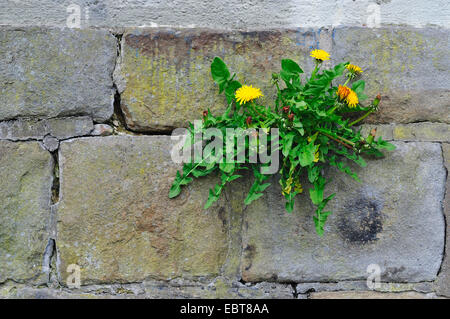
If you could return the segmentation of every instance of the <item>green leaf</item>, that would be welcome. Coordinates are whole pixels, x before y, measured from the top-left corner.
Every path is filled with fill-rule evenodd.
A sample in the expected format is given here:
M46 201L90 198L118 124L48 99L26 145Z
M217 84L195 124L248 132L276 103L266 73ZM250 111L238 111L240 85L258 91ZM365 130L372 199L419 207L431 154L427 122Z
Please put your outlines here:
M396 149L396 146L386 141L382 140L381 136L377 141L376 144L376 146L380 149L385 149L389 151L392 151Z
M220 170L226 173L229 173L233 171L235 167L235 163L220 163L219 166Z
M317 179L320 173L321 167L319 166L308 166L308 179L310 183L314 183Z
M228 82L228 84L225 90L225 94L227 101L228 104L232 103L235 97L235 93L237 89L238 89L242 86L241 83L235 80Z
M228 182L234 181L235 180L243 176L241 175L235 175L231 176L228 180Z
M297 101L299 102L294 102L296 108L301 111L304 110L306 110L308 106L306 102L304 101Z
M253 194L248 194L248 195L245 200L244 203L246 205L248 205L255 200L261 197L262 195L263 197L263 193L251 193Z
M287 134L282 140L283 144L282 153L286 158L288 156L291 149L292 148L293 140L295 136L295 134L291 132L292 133Z
M357 80L359 81L355 81L352 86L352 90L359 96L364 91L365 87L365 82L362 80Z
M173 184L170 189L169 194L169 198L173 198L179 195L181 191L181 188L179 184Z
M341 76L346 68L346 66L350 63L348 62L344 62L335 66L333 70L334 72L334 78Z
M262 183L270 177L270 175L264 175L259 172L259 168L255 165L254 167L253 165L253 172L255 177L255 181L250 189L249 193L244 201L244 205L248 205L255 200L261 197L264 194L262 193L269 185L270 187L270 183Z
M319 176L314 184L314 188L309 189L310 197L314 205L319 205L323 200L323 195L325 183L325 179L323 177Z
M288 213L292 213L293 211L294 205L295 203L294 196L293 196L286 201L285 206L286 210Z
M215 57L212 63L211 64L211 71L212 77L215 82L219 84L226 82L230 76L230 73L226 65L219 57Z
M294 74L298 74L303 73L303 71L298 64L294 61L290 59L283 59L281 62L282 69L288 73Z
M319 236L323 236L324 232L324 226L328 217L328 216L332 214L333 213L329 211L325 212L322 212L317 209L316 211L316 215L318 216L313 216L313 218L315 225L316 231Z
M311 141L311 142L301 149L299 156L300 164L302 167L309 166L314 160L316 150L316 146L314 145L314 141Z
M219 196L217 196L210 188L209 192L209 196L207 201L204 207L204 209L208 209L214 202L218 200Z
M315 225L316 230L319 236L322 236L324 232L324 226L326 221L328 217L332 212L328 211L327 212L323 212L323 210L328 202L329 201L335 196L335 192L328 197L322 201L321 202L316 210L316 214L313 218Z

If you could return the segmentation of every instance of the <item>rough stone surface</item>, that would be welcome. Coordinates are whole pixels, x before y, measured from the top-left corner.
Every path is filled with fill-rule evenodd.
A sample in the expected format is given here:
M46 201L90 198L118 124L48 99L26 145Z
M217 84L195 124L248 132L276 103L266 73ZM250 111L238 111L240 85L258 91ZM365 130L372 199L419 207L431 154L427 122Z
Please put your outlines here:
M97 286L89 287L91 289L75 289L59 288L37 287L32 287L14 284L15 285L7 285L0 288L0 299L142 299L146 296L142 294L144 290L137 285L112 285L108 287Z
M89 117L76 117L72 118L37 119L25 119L6 121L0 122L0 139L6 139L14 141L27 140L41 140L46 136L51 136L60 139L65 139L79 136L88 135L94 128L92 119Z
M441 148L439 144L414 142L410 143L396 142L397 148L394 152L388 153L384 159L368 161L368 166L363 169L353 168L360 176L361 183L333 170L326 172L334 180L326 187L325 196L337 191L327 210L335 212L329 217L322 239L315 233L312 215L314 210L306 193L299 196L293 214L286 214L277 178L272 179L273 186L267 195L247 207L244 222L242 276L245 281L283 281L298 282L311 281L324 282L346 280L366 280L368 274L365 269L371 264L378 264L381 269L381 280L385 282L414 282L434 280L441 264L444 245L444 221L441 204L444 196L445 178Z
M424 121L428 121L450 123L450 72L449 41L442 41L449 38L448 30L431 28L419 29L413 29L401 27L379 28L380 29L342 27L333 31L333 50L332 55L333 61L345 60L358 65L364 69L363 77L366 81L366 90L369 97L374 97L379 91L382 96L379 112L375 113L367 118L366 122L401 123Z
M0 287L0 299L6 299L10 298L21 299L114 299L180 299L185 298L222 299L226 298L239 299L292 299L294 295L291 286L286 284L266 283L260 283L249 286L244 285L238 282L230 282L217 277L214 281L207 283L189 282L183 281L180 283L175 282L151 281L146 281L142 283L82 286L78 289L71 289L63 287L30 287L25 285L14 283L9 283Z
M436 295L432 294L424 294L416 292L390 293L375 292L371 291L367 291L365 292L323 292L313 293L308 297L311 299L436 299Z
M425 122L421 123L399 124L367 124L361 125L361 135L366 138L374 127L377 129L376 138L381 136L384 140L391 141L389 140L408 141L431 142L446 142L450 141L450 125L443 123L438 123Z
M194 29L188 30L135 29L128 32L123 36L122 51L119 65L115 72L115 82L121 94L121 106L129 128L136 131L146 131L163 130L186 126L187 122L200 118L203 110L210 108L212 112L222 112L226 107L224 95L218 95L218 88L211 79L210 65L215 55L223 58L232 72L236 72L237 78L243 83L255 85L262 88L267 101L272 105L275 91L271 85L271 74L280 68L281 58L290 58L298 61L306 72L312 68L313 62L309 55L312 47L327 46L331 39L327 30L313 30L301 29L294 31L237 32L220 32Z
M48 240L46 228L50 213L53 161L51 155L36 142L16 143L5 141L0 141L0 268L0 283L9 279L18 282L38 279L42 268L43 254Z
M301 283L296 285L296 291L300 294L304 294L313 292L332 291L364 291L368 290L367 281L340 281L342 282L330 283ZM424 293L431 293L433 290L432 283L428 282L414 283L388 283L380 282L379 285L381 285L373 290L380 292L401 292L414 291Z
M450 8L447 0L422 1L418 0L360 0L356 1L346 0L286 0L281 4L276 0L229 0L225 2L217 0L166 0L162 1L146 0L104 0L100 1L82 0L2 0L1 4L4 9L0 13L0 22L4 24L17 25L48 25L65 27L68 20L72 22L75 12L68 8L70 4L78 4L80 12L80 27L85 28L93 26L107 27L128 26L160 26L205 27L227 29L246 28L311 27L346 25L369 25L379 14L379 24L405 24L421 27L430 24L445 27L450 27L448 13Z
M355 28L338 28L332 31L307 29L251 32L230 32L191 30L137 29L129 31L124 35L120 62L115 74L115 81L121 93L122 108L128 127L136 131L146 131L165 130L186 125L190 121L200 117L202 110L209 108L214 112L222 112L225 106L224 96L217 96L218 90L210 77L210 64L214 56L221 56L241 82L261 87L265 96L261 101L273 104L274 90L270 85L271 73L280 69L280 60L287 57L296 60L308 74L313 62L309 55L310 49L318 47L332 52L332 63L349 60L365 69L363 77L367 83L367 94L372 97L381 91L382 99L380 111L368 118L366 122L379 123L429 121L450 123L450 100L448 43L440 39L448 37L448 31L430 28L416 29L395 27L375 29Z
M43 140L43 144L46 149L51 152L52 152L58 149L59 145L59 140L56 138L52 136L45 136Z
M368 124L364 124L360 126L361 130L361 134L364 138L368 137L372 129L376 128L377 130L375 138L377 139L381 136L383 140L390 141L394 139L393 132L394 125L390 124L380 124L372 125Z
M113 112L113 97L114 93L112 79L116 56L116 38L107 31L97 30L81 30L34 28L15 29L8 27L1 27L0 32L0 93L2 100L0 107L0 120L15 119L21 117L37 117L41 118L60 117L75 115L88 115L98 121L103 121L109 118Z
M114 131L112 127L110 125L104 124L95 124L94 127L93 132L92 130L91 135L98 136L107 136L112 135Z
M442 123L413 123L415 124L401 125L396 125L393 129L393 139L397 140L408 141L420 141L443 142L450 142L450 125Z
M248 299L293 299L293 290L291 286L286 284L270 283L263 282L252 285L244 285L239 282L230 282L218 277L217 279L207 285L198 283L188 283L184 282L180 285L157 282L144 283L146 294L149 298L192 298L239 299L243 298Z
M224 197L208 210L202 209L208 196L207 189L213 187L214 178L197 180L176 199L169 199L168 194L171 183L179 166L173 163L170 156L172 142L168 136L112 136L75 139L61 143L59 159L60 167L60 201L58 209L58 234L57 245L60 260L59 273L63 283L67 276L66 269L69 264L78 264L81 268L81 280L83 285L94 283L138 282L148 278L156 279L216 277L226 268L229 260L234 261L232 245L230 238L230 213Z
M450 298L450 232L449 228L450 218L450 180L448 174L450 167L450 144L442 143L442 149L446 167L447 171L446 191L445 198L443 205L446 221L446 238L445 255L435 287L437 294L445 296Z

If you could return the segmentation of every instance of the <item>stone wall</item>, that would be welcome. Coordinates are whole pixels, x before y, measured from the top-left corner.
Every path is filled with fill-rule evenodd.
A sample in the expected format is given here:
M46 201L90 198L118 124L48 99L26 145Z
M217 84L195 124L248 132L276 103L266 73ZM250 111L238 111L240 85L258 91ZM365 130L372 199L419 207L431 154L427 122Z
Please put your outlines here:
M221 1L146 1L76 1L84 11L81 28L66 28L67 6L73 1L0 1L0 51L0 298L387 298L427 298L450 297L450 269L448 236L450 143L449 3L443 1L411 1L373 1L382 9L380 28L369 28L364 25L366 8L372 1L288 1L281 7L274 1L231 1L225 9ZM370 160L364 170L355 169L362 179L360 184L330 168L327 174L334 177L328 191L338 193L330 204L333 211L322 238L315 235L312 218L313 209L306 195L301 195L292 214L286 214L275 175L265 197L244 208L243 199L251 180L235 180L218 202L205 211L206 191L218 178L214 176L195 181L175 199L168 200L168 190L179 166L170 159L172 130L200 117L204 109L221 112L225 104L210 78L209 66L215 55L223 58L238 77L262 88L267 101L273 96L269 78L285 57L297 60L308 73L313 66L308 52L313 48L325 49L332 55L332 63L346 59L363 67L368 94L382 93L381 111L368 117L362 129L378 128L378 133L398 147L380 160ZM382 283L372 291L367 287L368 265L379 264ZM81 268L81 288L68 287L73 263Z

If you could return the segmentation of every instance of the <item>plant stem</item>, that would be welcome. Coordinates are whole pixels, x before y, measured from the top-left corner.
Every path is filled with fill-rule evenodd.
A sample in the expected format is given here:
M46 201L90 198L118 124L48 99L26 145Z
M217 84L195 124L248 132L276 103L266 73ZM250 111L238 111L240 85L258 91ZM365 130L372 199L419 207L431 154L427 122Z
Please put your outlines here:
M253 104L252 102L251 104L247 105L251 107L254 112L255 112L260 116L264 118L266 117L266 116L260 113Z
M349 82L351 79L351 77L348 77L346 81L343 86L346 86Z
M314 79L319 68L320 64L316 59L315 63L315 67L311 75L311 80Z
M318 132L341 144L350 149L354 149L353 148L355 144L352 142L344 138L338 136L334 136L330 135L328 132L325 132L320 129L318 129Z
M335 102L335 105L326 112L329 114L329 115L333 113L339 106L338 102Z
M349 124L349 128L350 127L354 125L364 119L368 116L373 112L374 112L374 109L373 108L370 110L365 114L356 120Z

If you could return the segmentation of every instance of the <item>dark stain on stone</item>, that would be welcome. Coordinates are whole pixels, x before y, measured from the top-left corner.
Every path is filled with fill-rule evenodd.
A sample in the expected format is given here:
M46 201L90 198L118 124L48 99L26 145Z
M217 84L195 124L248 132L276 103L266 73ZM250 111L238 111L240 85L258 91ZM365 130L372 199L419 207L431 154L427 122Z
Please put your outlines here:
M344 211L340 214L340 218L338 222L338 227L340 235L346 240L352 243L361 244L369 243L378 240L377 236L383 229L383 220L381 212L383 206L380 200L361 197L354 201L354 200L347 202L344 206Z
M255 256L256 252L256 247L253 245L247 245L244 249L244 257L247 263L246 267L245 265L245 270L247 271L251 268L252 264L252 260Z
M403 278L399 278L402 272L404 272L406 268L403 266L399 267L387 267L385 271L381 274L381 277L385 280L393 281L393 282L401 280Z
M218 212L218 216L219 218L222 222L223 229L226 230L227 222L226 216L226 212L224 208L225 207L220 207Z

